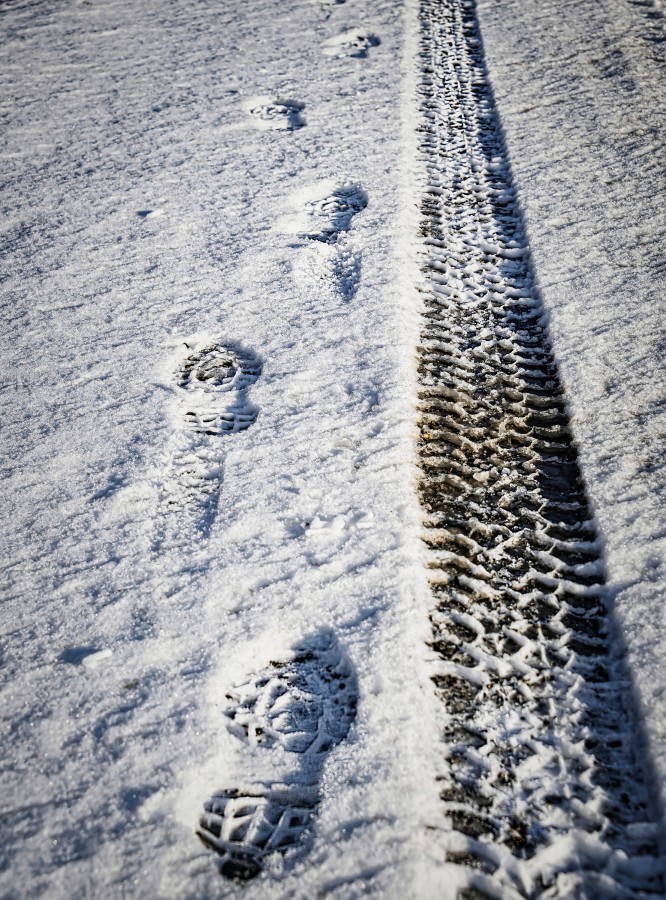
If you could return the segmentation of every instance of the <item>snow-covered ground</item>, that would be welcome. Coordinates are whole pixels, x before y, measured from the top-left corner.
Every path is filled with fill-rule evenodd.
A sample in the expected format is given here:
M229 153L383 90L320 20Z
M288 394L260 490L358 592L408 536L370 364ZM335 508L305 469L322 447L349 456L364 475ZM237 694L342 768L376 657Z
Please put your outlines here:
M607 577L638 697L641 703L656 776L652 794L663 803L666 776L666 475L666 108L662 99L666 82L666 12L660 0L607 0L586 5L570 0L480 2L479 11L489 71L509 146L514 175L525 214L538 282L550 319L550 329L568 397L588 490L604 541Z
M432 689L431 600L417 486L417 362L423 282L419 235L424 163L418 153L419 5L416 0L193 0L21 0L0 3L2 152L2 504L1 873L2 897L431 897L454 896L457 867L446 862L450 826L439 798L441 706ZM666 780L664 628L664 299L664 20L657 4L615 0L589 5L566 0L479 2L488 68L531 244L532 266L546 308L618 614L618 643L626 641L655 769L654 799ZM252 849L246 875L258 859L266 873L243 884L220 875L207 844ZM263 856L247 826L278 842L292 829L295 850ZM300 722L296 744L284 739L283 718Z
M437 819L427 673L427 600L414 487L414 352L418 331L403 217L402 6L391 2L318 3L230 2L47 2L3 7L3 241L9 265L3 287L4 635L2 840L8 896L214 896L229 890L195 832L205 802L215 791L272 774L270 752L246 750L224 725L225 693L310 635L332 627L355 672L360 702L348 738L332 753L313 847L304 860L276 875L278 894L348 893L347 883L367 883L388 894L397 870L410 882L429 813ZM260 375L240 391L255 423L242 431L202 436L193 430L186 413L233 408L233 390L205 396L183 376L190 358L213 345L249 355Z

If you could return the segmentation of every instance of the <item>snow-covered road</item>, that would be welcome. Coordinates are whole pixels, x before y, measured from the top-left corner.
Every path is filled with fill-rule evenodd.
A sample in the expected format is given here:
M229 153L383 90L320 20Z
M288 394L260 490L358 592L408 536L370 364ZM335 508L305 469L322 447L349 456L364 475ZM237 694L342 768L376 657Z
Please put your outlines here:
M666 458L666 108L662 99L666 82L666 11L662 0L609 0L588 4L558 0L490 3L480 0L479 11L489 69L510 151L512 166L524 211L539 287L546 307L590 497L603 541L607 578L623 642L627 644L636 694L644 712L652 756L658 771L651 778L651 793L663 808L666 779L666 609Z
M663 643L664 539L663 378L664 114L658 99L666 28L657 0L486 2L463 0L242 0L18 0L0 4L2 152L3 469L0 886L3 897L582 897L663 895L657 795L666 780L662 742L666 689Z
M397 869L416 884L422 823L438 811L427 658L427 583L423 566L413 448L417 319L413 312L416 263L408 261L403 216L402 7L391 2L319 3L230 2L47 2L3 6L4 243L10 266L3 287L4 439L4 600L2 717L5 724L2 841L7 891L33 896L110 895L213 896L230 891L195 832L210 796L272 774L273 749L245 747L225 727L228 690L331 628L353 670L361 699L348 737L327 756L325 792L307 856L268 862L275 894L313 894L365 880L388 894ZM224 430L245 408L247 428ZM265 897L266 885L258 880L249 890Z

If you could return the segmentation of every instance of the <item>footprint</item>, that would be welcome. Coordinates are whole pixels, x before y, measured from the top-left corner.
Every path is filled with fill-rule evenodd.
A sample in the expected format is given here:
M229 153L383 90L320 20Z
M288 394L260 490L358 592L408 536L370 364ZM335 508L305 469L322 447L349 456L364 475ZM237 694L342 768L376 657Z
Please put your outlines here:
M306 122L302 114L305 106L302 102L290 99L273 98L266 96L260 96L251 99L245 104L245 108L259 127L269 130L281 130L292 131L304 126Z
M381 42L378 36L359 29L352 29L328 39L322 45L322 51L325 56L334 57L344 57L367 58L369 48L378 46Z
M353 217L367 206L368 199L366 192L358 185L352 184L338 186L330 192L321 197L313 199L307 202L306 207L309 223L307 229L302 233L306 238L326 243L332 243L336 242L340 233L348 231Z
M194 431L201 434L216 435L244 430L254 423L259 411L249 403L247 396L249 387L255 383L261 372L261 363L251 351L238 348L232 349L220 344L210 344L187 356L180 367L177 376L178 387L183 391L181 402L185 424Z
M339 248L339 251L331 263L331 270L341 296L344 302L350 302L354 297L360 284L362 267L362 255L360 251L356 251L345 248Z
M357 237L351 230L353 218L368 206L368 197L364 189L357 183L326 179L316 184L307 186L294 193L289 205L292 211L277 221L276 230L300 238L292 247L301 247L311 241L310 246L295 260L293 268L294 282L305 294L315 290L321 294L322 287L327 284L341 302L351 302L361 282L362 262L362 251L357 245Z
M313 817L319 798L319 788L324 762L329 752L346 737L355 717L358 694L353 668L330 629L321 629L295 646L286 660L271 662L265 670L233 689L226 697L231 702L225 711L229 730L242 741L268 750L264 780L255 780L237 789L217 791L206 804L197 834L203 842L220 856L218 867L223 876L239 881L251 879L261 872L263 858L276 851L285 852L300 841Z
M166 470L161 477L161 514L157 519L153 536L153 546L158 550L169 536L176 542L182 543L183 535L190 533L200 538L208 536L214 520L223 479L224 450L218 441L210 439L245 430L255 422L259 410L248 400L248 391L261 374L261 362L253 352L244 348L216 343L209 343L197 349L188 348L189 352L178 368L175 378L177 390L176 415L180 423L169 448Z

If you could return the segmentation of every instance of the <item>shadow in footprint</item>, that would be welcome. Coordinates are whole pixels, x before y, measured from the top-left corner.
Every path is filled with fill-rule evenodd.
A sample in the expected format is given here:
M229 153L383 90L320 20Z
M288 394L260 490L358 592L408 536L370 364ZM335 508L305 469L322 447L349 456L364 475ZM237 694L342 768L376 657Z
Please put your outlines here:
M216 438L248 429L256 420L259 410L249 401L248 392L261 374L261 361L253 352L237 344L210 343L200 348L187 348L189 352L178 368L175 376L182 427L174 437L167 472L162 485L162 515L155 541L156 547L161 546L172 525L181 538L187 530L194 530L198 537L208 537L214 520L223 479L224 450Z
M305 126L306 122L303 113L305 106L302 102L293 99L277 98L264 96L254 98L246 103L246 110L259 127L269 130L281 130L292 131Z
M264 857L274 852L284 852L301 842L316 809L323 766L328 753L345 738L355 717L358 695L356 679L350 662L330 629L323 629L304 638L284 660L271 662L267 668L231 690L227 696L230 703L225 711L229 730L243 742L272 750L266 757L265 778L233 789L218 791L207 801L197 834L204 843L219 855L218 867L223 876L243 882L260 874Z
M357 29L353 29L328 39L322 46L322 51L325 56L337 57L367 58L369 49L380 45L380 38L373 34Z
M326 243L335 243L341 233L349 230L353 217L367 206L368 200L367 194L358 184L340 185L325 197L310 201L307 205L307 211L312 224L311 228L306 231L303 236L310 239Z
M59 662L71 665L81 665L85 659L95 655L101 652L102 648L94 646L78 646L64 649L58 657Z

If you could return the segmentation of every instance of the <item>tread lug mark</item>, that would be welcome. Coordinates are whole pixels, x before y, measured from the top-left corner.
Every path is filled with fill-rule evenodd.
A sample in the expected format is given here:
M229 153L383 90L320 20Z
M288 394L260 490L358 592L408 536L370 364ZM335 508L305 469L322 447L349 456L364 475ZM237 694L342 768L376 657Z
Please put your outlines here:
M420 0L421 123L419 131L424 185L422 208L423 268L428 283L420 351L420 415L421 495L434 601L431 645L439 659L433 683L442 702L445 755L440 792L453 828L447 856L468 880L459 898L495 896L664 896L663 867L631 710L625 706L626 685L609 633L601 547L589 509L559 378L531 268L525 233L485 66L473 0Z
M300 843L316 810L323 764L329 752L346 737L356 714L358 694L354 670L331 630L323 629L298 643L286 660L272 661L263 671L232 689L226 697L230 702L224 712L229 730L244 743L272 750L267 756L267 766L275 762L274 753L278 751L285 775L248 783L238 788L217 791L205 805L197 833L203 843L219 855L218 867L222 875L237 881L249 880L261 872L263 857L277 851L284 852Z

